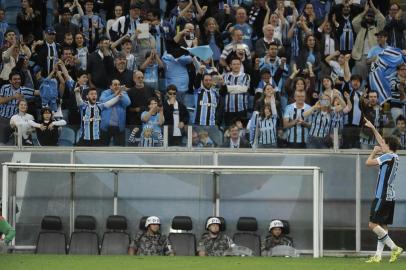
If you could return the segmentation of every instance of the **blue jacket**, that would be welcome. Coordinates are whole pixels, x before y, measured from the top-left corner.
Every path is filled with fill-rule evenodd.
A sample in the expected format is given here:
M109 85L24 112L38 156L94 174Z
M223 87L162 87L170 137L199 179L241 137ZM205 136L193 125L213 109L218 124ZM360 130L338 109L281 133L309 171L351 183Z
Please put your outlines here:
M162 58L162 59L165 64L166 86L173 84L176 86L179 92L187 92L189 88L189 78L188 74L187 65L188 64L192 63L192 57L188 55L184 55L179 57L180 58L175 58L170 54L165 53Z
M109 108L105 108L102 112L101 127L101 129L105 131L107 130L109 126L112 109L114 107L117 109L119 122L119 128L121 132L125 129L126 117L126 107L130 105L131 101L126 92L122 92L122 96L118 102L113 106ZM115 96L114 92L110 89L103 91L100 97L100 103L104 103L110 100L115 97Z

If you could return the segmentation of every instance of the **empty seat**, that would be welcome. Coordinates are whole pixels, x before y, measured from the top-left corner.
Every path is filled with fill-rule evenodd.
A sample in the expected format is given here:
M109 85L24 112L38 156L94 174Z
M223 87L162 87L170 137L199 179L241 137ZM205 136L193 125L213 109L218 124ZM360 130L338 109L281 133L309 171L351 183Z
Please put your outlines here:
M146 221L149 216L144 216L140 219L139 226L139 230L144 231L146 231L145 225Z
M60 216L44 216L41 223L41 231L38 236L37 241L35 253L40 254L66 254L66 236L62 229L62 224Z
M238 232L234 234L233 239L236 245L244 246L252 250L254 256L260 256L261 242L260 236L256 233L258 229L257 219L253 217L240 217L237 223L237 228Z
M78 254L91 255L95 255L99 254L99 239L97 233L95 232L96 226L96 221L94 217L90 216L80 215L76 217L74 226L75 230L71 236L69 248L69 254Z
M68 127L62 127L60 131L60 135L58 141L58 145L61 146L72 146L75 144L76 138L76 134L74 130Z
M182 232L178 233L170 233L168 237L175 255L180 256L194 256L196 253L196 238L194 234L189 232ZM187 216L175 216L172 221L172 229L176 230L187 231L191 231L193 228L193 226L191 218Z
M112 215L107 218L106 225L107 230L103 236L101 249L100 254L103 255L122 255L127 254L130 242L130 236L127 232L127 221L126 217L117 215Z

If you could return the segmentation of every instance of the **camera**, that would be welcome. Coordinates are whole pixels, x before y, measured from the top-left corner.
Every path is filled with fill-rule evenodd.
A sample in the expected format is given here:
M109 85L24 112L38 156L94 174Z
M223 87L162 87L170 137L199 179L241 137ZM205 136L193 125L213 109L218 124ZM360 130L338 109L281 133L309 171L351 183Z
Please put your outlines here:
M195 37L194 33L190 33L185 36L186 40L193 40Z
M330 104L331 103L327 100L320 100L320 105L323 106L329 106Z

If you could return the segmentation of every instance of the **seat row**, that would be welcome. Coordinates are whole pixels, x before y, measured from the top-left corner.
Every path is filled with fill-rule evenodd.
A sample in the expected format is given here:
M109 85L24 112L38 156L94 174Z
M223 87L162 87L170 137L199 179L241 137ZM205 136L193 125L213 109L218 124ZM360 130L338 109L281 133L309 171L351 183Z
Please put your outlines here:
M80 215L75 218L74 226L74 230L69 239L63 231L61 218L57 216L44 216L41 223L41 230L37 238L36 251L37 254L60 254L105 255L122 255L127 254L131 241L130 235L128 232L128 224L126 216L114 215L108 217L106 223L106 229L100 241L99 237L96 231L96 219L92 216ZM187 216L175 216L172 220L171 229L177 232L171 232L168 236L175 254L181 256L194 256L196 253L196 236L192 233L193 227L192 219ZM250 248L255 256L261 256L261 237L257 234L258 226L257 220L253 217L240 217L237 223L237 231L233 236L233 240L236 244ZM140 231L145 231L145 222L148 217L146 216L140 219L139 226ZM220 231L226 231L226 222L223 217L218 217L221 221ZM287 221L284 221L284 234L289 234L289 225Z

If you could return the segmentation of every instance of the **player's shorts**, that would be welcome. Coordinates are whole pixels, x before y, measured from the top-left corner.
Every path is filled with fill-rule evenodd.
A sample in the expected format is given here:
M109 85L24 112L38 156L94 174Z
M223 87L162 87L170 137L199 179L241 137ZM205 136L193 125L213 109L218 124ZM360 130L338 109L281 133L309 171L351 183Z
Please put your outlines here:
M372 222L378 224L383 224L388 225L393 223L393 218L395 205L395 201L388 201L376 198L372 201L370 213L370 222Z

